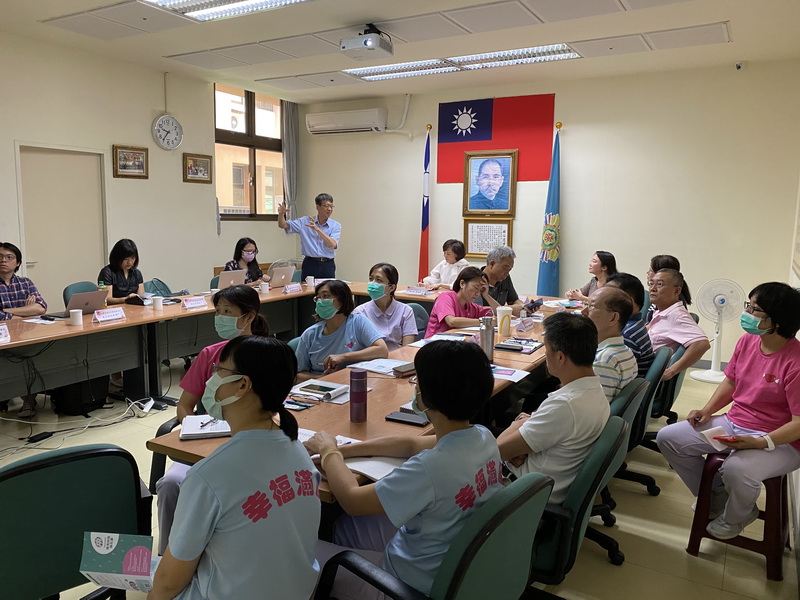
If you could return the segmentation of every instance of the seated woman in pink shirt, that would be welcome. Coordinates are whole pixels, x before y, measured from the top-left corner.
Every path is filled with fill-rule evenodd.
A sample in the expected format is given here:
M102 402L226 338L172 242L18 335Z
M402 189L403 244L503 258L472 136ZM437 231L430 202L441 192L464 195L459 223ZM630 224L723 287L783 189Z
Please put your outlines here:
M698 495L705 454L717 451L701 432L721 426L720 441L730 453L719 471L720 479L713 488L709 518L714 519L706 528L717 539L732 539L760 515L756 505L763 480L800 469L800 341L795 337L800 327L800 292L783 283L772 282L759 285L750 292L739 322L746 333L739 339L725 371L725 377L703 409L689 411L686 421L670 425L658 431L657 442L659 449L693 494ZM716 414L727 407L727 413Z
M462 327L470 327L479 325L479 318L485 316L492 316L493 310L497 308L498 304L488 293L489 287L487 276L479 269L474 267L466 267L458 275L453 285L453 290L441 293L434 304L425 335L426 338L451 329ZM482 307L474 302L482 296L487 305Z

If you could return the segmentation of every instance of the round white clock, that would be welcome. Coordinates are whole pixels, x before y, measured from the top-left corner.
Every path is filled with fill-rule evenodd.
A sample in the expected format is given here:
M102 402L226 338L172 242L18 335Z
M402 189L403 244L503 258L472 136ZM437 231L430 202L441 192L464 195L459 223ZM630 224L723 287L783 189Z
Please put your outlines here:
M154 120L152 128L153 137L157 144L164 149L169 150L175 149L182 143L184 135L182 127L176 118L168 114L163 114Z

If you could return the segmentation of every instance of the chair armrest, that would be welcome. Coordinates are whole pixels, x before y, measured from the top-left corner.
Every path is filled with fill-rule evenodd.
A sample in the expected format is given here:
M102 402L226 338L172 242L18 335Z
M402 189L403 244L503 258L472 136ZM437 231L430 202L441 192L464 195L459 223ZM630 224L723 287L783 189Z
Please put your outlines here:
M160 478L164 475L166 468L166 455L163 454L153 453L151 461L151 466L149 482L148 486L151 494L156 494L156 484ZM156 437L166 435L179 425L178 417L174 417L160 425L156 433Z
M314 600L325 600L329 598L330 594L339 566L343 567L368 583L391 598L401 600L430 600L428 596L424 595L414 588L401 581L355 552L347 550L335 555L328 560L324 567L315 593Z

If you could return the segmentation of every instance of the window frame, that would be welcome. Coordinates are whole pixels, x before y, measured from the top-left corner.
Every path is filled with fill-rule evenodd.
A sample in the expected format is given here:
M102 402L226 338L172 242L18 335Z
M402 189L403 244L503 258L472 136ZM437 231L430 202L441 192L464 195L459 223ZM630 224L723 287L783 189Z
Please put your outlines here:
M257 214L257 203L256 150L261 150L282 153L282 139L279 139L256 135L256 92L244 90L245 128L245 133L238 132L222 129L216 127L216 94L217 88L214 84L214 109L215 143L247 148L250 166L248 184L249 188L250 214L238 214L218 213L221 221L278 221L278 214Z

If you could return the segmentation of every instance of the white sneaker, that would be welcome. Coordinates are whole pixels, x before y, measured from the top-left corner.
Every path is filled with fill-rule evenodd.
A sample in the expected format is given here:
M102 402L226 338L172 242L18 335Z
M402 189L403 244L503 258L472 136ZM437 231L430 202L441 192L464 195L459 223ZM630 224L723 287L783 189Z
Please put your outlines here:
M734 538L740 535L746 527L757 519L759 515L759 509L755 507L742 523L734 524L730 524L723 520L722 516L718 517L707 526L707 531L716 538L722 540L726 540Z
M723 487L718 490L713 491L712 494L711 503L708 517L711 519L715 519L723 514L729 496L727 490ZM691 505L692 511L696 511L697 501Z

